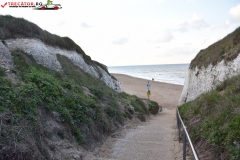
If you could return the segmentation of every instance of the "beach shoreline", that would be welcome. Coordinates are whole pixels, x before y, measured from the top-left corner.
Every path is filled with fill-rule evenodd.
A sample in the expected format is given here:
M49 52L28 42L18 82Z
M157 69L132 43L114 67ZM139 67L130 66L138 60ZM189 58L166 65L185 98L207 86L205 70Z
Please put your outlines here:
M162 82L154 79L153 81L151 78L145 78L132 75L125 74L119 73L109 73L114 76L114 75L119 76L117 75L122 76L127 76L133 78L135 78L147 81L149 81L147 80L152 81L162 83L171 85L184 86L183 84L179 84L167 82Z
M143 79L151 80L154 79L155 81L169 83L171 84L184 85L184 81L187 71L188 67L189 69L189 64L157 64L155 65L142 65L124 66L108 67L108 70L110 74L122 74L127 75L138 78Z
M183 85L172 84L163 82L149 80L150 84L151 84L150 91L151 91L150 100L152 100L158 102L158 104L164 108L171 109L176 109L174 108L178 106L179 99L183 88ZM139 78L123 74L110 73L121 83L121 85L122 91L132 95L135 95L141 98L143 98L147 99L147 90L146 85L148 81L147 79Z

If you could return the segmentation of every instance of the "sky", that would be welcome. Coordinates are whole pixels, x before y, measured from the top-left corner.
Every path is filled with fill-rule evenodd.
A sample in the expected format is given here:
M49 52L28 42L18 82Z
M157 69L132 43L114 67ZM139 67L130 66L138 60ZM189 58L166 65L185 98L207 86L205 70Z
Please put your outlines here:
M108 66L142 65L159 64L173 64L190 63L200 50L205 48L226 36L240 26L240 0L53 0L53 4L61 4L62 9L49 11L33 10L29 8L10 8L7 4L4 8L0 6L0 14L4 15L8 14L17 17L21 17L34 23L43 29L63 37L67 36L73 40L93 59ZM4 5L7 2L25 2L16 0L12 1L0 0L0 5ZM31 0L26 2L41 2L46 4L47 0L41 1Z

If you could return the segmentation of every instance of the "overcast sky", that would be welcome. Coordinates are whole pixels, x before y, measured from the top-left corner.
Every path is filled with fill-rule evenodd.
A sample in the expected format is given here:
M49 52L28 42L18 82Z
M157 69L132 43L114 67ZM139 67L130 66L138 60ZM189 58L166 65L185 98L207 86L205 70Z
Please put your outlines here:
M53 4L61 4L63 8L57 11L40 11L27 8L22 9L18 8L0 7L0 14L8 14L18 17L22 17L36 24L43 29L47 30L52 33L62 36L67 36L74 40L92 59L100 62L108 66L134 65L190 63L200 50L205 48L224 37L240 26L240 0L53 0ZM0 5L5 4L6 0L0 0ZM45 3L48 1L37 1L33 0L33 2L41 2Z

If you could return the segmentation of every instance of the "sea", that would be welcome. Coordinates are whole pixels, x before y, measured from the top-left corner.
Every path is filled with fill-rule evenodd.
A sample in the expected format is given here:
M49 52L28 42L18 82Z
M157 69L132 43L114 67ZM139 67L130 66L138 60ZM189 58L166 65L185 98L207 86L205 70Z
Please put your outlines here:
M185 76L187 75L188 67L189 69L189 64L161 64L157 65L146 65L126 66L112 66L108 67L109 72L111 73L115 73L128 75L133 77L142 78L148 80L152 80L153 78L155 82L156 81L168 83L182 85L184 85Z

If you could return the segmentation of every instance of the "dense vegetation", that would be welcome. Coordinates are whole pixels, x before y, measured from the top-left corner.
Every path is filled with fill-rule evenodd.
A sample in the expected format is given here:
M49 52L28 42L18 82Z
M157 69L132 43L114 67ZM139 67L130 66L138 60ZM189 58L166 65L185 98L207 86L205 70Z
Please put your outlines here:
M193 101L183 104L179 109L180 113L190 132L191 137L193 140L201 159L223 159L240 160L240 95L240 76L237 76L230 79L227 79L214 90L200 96Z
M46 68L36 63L32 56L30 56L19 50L12 52L15 66L10 72L18 77L20 83L12 83L6 76L6 71L0 67L0 125L0 159L8 158L11 159L30 159L50 159L50 151L55 151L56 146L52 145L46 145L46 138L72 139L70 135L73 135L75 141L82 146L89 147L91 143L94 143L103 139L103 137L114 131L124 124L125 119L131 119L136 114L142 121L149 112L144 102L140 98L123 93L118 93L111 89L102 81L86 73L78 67L73 64L68 58L60 55L57 57L63 68L64 72L60 73ZM64 126L64 129L57 129L52 130L47 127L47 122L55 121L59 124ZM155 104L155 102L150 103Z
M211 64L214 65L215 65L223 60L226 62L227 62L231 61L237 57L240 51L240 27L235 30L235 31L228 35L224 38L213 44L207 48L200 51L195 58L191 61L190 68L193 68L197 66L200 68L203 66L206 67Z

